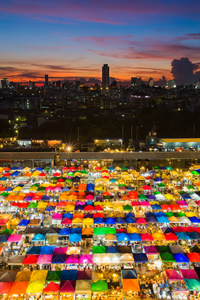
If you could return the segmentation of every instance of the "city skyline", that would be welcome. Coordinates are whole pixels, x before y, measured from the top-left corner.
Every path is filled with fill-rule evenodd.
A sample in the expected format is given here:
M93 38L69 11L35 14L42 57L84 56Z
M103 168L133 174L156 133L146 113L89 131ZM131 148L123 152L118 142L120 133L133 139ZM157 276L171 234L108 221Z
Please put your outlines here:
M101 79L101 68L104 63L108 64L111 68L110 76L119 80L128 80L132 77L138 76L147 81L152 76L156 81L164 75L168 79L172 79L171 68L171 62L182 57L186 57L199 68L200 36L199 29L200 22L199 18L200 4L197 0L187 1L151 1L145 0L141 2L129 1L85 1L66 1L60 0L56 2L50 1L38 1L10 0L0 4L1 36L0 78L6 77L10 80L21 82L44 80L44 74L48 74L49 78L60 79L82 77ZM194 71L198 71L195 66Z

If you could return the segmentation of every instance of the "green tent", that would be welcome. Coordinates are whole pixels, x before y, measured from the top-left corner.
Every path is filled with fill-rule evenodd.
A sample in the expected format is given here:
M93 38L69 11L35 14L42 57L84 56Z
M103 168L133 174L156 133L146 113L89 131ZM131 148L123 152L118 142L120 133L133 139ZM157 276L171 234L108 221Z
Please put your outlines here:
M62 272L62 271L48 271L47 278L46 276L46 281L52 281L56 282L54 281L59 281L61 280Z
M50 169L50 167L46 166L44 169L44 171L49 171Z
M160 254L161 253L165 253L166 252L171 253L171 250L169 246L162 245L164 246L157 246L157 248Z
M105 234L116 234L116 228L105 227Z
M93 283L91 287L92 291L95 292L107 292L108 290L108 285L106 280L98 280L98 281Z
M54 176L53 178L52 176L50 180L52 181L56 181L57 183L57 177Z
M200 279L184 279L185 282L187 286L190 291L200 291Z
M159 167L157 166L155 166L151 169L154 169L159 170Z
M67 176L73 177L74 175L74 173L73 172L69 172L68 171Z
M141 195L139 195L139 199L142 200L147 200L148 198L143 194Z
M81 174L87 174L90 173L86 170L83 170L82 169Z
M200 175L197 171L191 171L191 174L196 175Z
M127 170L129 169L125 166L124 166L120 169L124 171Z
M33 185L31 186L39 187L40 185L41 184L36 183Z
M6 197L10 195L9 194L8 192L5 192L1 193L1 197L2 196Z
M195 189L192 185L188 185L187 188L189 190L195 190Z
M172 253L166 252L164 253L160 253L161 260L164 262L176 262L175 258L174 260L174 255Z
M5 229L0 232L1 236L2 234L7 235L11 235L12 234L14 230L10 229L6 229L8 228Z
M31 202L28 206L28 208L37 208L38 204L39 203Z
M152 193L154 194L152 195L159 195L161 193L157 191Z
M125 205L124 207L123 205L123 210L128 211L132 211L132 209L133 209L131 205Z
M93 246L92 250L93 254L95 253L99 253L97 254L102 253L106 253L106 247L104 246Z
M167 186L165 184L161 183L160 183L156 185L158 186L156 187L163 188L161 187L165 188Z
M167 165L166 170L172 170L174 169L170 166L168 166Z
M166 217L173 217L175 215L171 212L167 212L165 213Z
M41 186L40 186L37 191L37 192L41 191L39 192L44 191L47 189L45 187Z
M176 217L178 217L187 216L182 212L176 212L178 213L174 213L175 218Z
M105 235L105 228L100 227L98 228L94 228L94 235Z

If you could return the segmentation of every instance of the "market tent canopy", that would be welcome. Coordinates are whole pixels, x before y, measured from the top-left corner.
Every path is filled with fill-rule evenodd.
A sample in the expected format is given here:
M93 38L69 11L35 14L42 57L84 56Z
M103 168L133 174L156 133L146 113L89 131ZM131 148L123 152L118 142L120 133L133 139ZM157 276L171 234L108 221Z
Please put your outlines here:
M91 289L92 281L90 280L77 280L76 282L75 291L78 293L91 293Z
M58 293L59 291L59 284L57 284L52 281L43 289L43 293Z
M17 281L13 282L12 286L9 292L10 295L17 294L17 295L22 294L26 294L26 291L29 284L29 281Z
M190 291L200 291L200 279L196 280L198 279L185 279L185 282L187 286Z
M138 284L138 279L123 279L123 290L127 292L133 291L134 292L138 292L140 291L139 282Z
M91 287L92 291L95 292L107 292L108 290L108 285L106 280L99 280L95 282L94 282Z
M60 293L74 293L75 291L75 286L76 280L61 280L59 290Z
M38 280L34 281L30 281L26 291L26 293L31 293L33 294L38 293L42 293L43 289L44 289L45 281L46 280L41 281L43 280Z

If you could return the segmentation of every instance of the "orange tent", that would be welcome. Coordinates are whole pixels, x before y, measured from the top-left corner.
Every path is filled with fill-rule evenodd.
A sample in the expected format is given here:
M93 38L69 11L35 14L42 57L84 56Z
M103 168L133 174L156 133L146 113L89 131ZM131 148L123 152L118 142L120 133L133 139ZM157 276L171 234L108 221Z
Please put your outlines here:
M131 292L136 292L140 291L139 282L138 284L138 279L123 279L123 290L127 292L133 291Z
M10 290L9 294L26 294L26 290L28 286L29 282L30 281L17 281L13 282L13 284Z

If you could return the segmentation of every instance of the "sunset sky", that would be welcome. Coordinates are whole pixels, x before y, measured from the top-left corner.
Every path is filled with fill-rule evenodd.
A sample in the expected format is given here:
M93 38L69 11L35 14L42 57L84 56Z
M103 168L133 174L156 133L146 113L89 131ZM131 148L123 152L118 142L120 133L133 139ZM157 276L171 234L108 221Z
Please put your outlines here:
M188 57L194 63L200 63L200 0L136 0L53 0L7 0L0 2L0 78L6 77L10 80L19 81L39 81L44 78L44 74L48 74L52 79L75 77L101 77L101 67L104 63L108 63L111 69L110 76L123 80L129 80L134 76L140 76L145 80L152 76L157 81L163 74L169 79L173 77L170 72L171 62L174 58Z

